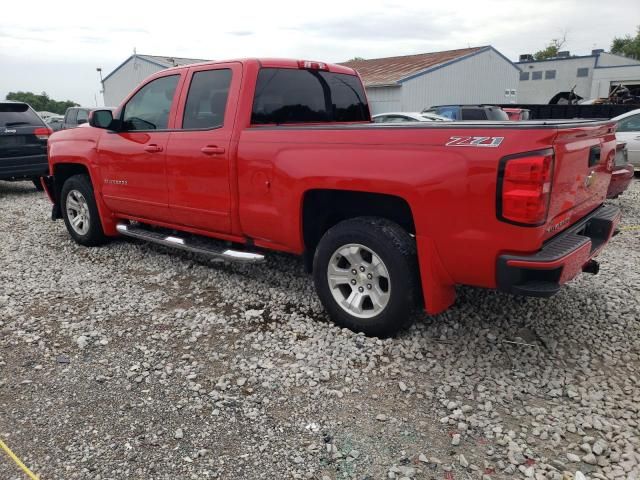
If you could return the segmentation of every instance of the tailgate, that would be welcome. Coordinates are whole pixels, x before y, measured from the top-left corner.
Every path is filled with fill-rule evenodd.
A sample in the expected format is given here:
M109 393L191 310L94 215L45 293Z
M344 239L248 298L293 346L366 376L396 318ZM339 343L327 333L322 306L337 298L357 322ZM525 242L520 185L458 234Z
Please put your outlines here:
M570 226L600 205L605 201L616 151L615 124L611 123L560 128L554 140L555 161L548 220L545 226L545 239L550 237Z

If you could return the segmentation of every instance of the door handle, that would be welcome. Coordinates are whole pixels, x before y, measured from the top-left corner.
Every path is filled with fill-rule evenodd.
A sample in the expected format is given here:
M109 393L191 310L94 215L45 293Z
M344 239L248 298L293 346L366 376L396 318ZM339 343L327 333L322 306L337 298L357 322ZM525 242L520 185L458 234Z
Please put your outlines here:
M208 145L202 148L201 147L201 152L208 155L221 154L225 153L225 149L226 148L213 145Z
M144 147L145 152L146 151L152 153L162 152L163 151L163 147L159 145L155 144L149 144Z

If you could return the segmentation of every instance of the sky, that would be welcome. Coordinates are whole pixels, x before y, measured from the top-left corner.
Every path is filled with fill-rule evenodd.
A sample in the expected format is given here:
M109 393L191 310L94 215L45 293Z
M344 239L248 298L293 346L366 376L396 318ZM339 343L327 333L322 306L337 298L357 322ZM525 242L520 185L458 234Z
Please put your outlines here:
M287 57L333 62L344 61L354 57L376 58L486 45L492 45L512 60L545 47L551 39L566 36L565 48L573 54L588 54L594 48L609 48L613 37L634 34L640 22L640 0L462 0L450 1L408 0L398 1L322 0L318 2L290 1L210 1L148 2L112 0L107 2L61 0L57 2L31 0L3 2L0 18L0 100L10 91L46 92L56 100L72 100L83 105L102 105L97 67L101 67L105 76L134 53L218 60L243 57Z

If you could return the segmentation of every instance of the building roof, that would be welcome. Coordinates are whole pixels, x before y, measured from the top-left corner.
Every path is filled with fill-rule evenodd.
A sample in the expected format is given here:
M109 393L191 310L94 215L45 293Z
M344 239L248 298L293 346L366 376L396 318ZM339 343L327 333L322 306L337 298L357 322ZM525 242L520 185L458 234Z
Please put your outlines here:
M177 66L181 66L190 64L211 61L206 59L198 59L177 57L165 56L145 55L137 54L136 56L143 59L157 64L166 68Z
M366 86L390 86L397 85L403 81L418 74L422 74L470 56L489 50L496 50L489 46L460 49L402 56L349 61L341 64L357 70Z
M205 59L196 59L180 57L164 56L137 54L134 53L107 75L104 77L103 82L105 81L131 60L137 58L162 68L166 68L210 61Z

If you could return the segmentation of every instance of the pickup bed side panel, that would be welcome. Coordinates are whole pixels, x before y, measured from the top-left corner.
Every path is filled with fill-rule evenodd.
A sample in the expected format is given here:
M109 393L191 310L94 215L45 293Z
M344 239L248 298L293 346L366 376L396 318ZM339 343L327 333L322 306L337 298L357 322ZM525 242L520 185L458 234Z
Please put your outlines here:
M468 135L470 131L456 127L424 129L365 128L327 129L308 127L249 128L242 132L238 152L239 213L242 231L259 245L297 253L304 251L301 220L301 205L305 192L312 189L334 189L381 193L399 196L407 201L414 217L422 279L428 309L432 314L447 307L453 299L453 285L460 284L495 287L495 260L502 248L535 251L541 246L544 228L525 229L497 221L495 211L495 195L498 164L501 157L510 153L548 148L555 134L554 129L512 130L483 129L476 126L472 135L505 136L498 148L445 147L451 136Z

